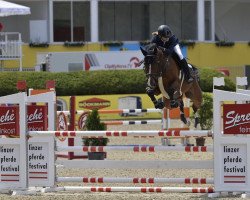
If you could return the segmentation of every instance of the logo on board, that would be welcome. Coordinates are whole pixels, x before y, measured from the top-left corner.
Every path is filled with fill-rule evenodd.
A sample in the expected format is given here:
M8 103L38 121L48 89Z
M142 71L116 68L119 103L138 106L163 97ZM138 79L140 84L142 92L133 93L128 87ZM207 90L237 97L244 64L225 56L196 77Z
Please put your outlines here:
M224 134L250 134L250 104L225 104L223 107L223 126Z
M91 109L89 110L96 109L100 109L108 107L112 106L111 105L110 101L108 100L103 99L99 98L90 98L90 99L79 101L79 106L80 108Z
M46 131L48 127L47 110L47 106L43 105L28 105L27 110L27 116L28 130L31 131Z
M15 106L0 106L0 135L4 135L7 137L15 137L19 136L19 107Z
M78 121L78 129L81 130L85 130L86 121L88 116L88 113L82 113L79 118Z

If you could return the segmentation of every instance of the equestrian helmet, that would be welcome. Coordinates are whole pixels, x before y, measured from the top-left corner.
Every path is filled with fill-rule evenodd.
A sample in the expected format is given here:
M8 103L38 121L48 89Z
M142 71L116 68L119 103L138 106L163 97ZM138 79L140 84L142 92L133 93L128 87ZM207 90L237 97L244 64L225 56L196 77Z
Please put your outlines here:
M158 27L158 35L165 38L170 38L172 35L172 33L170 29L167 25L162 25Z

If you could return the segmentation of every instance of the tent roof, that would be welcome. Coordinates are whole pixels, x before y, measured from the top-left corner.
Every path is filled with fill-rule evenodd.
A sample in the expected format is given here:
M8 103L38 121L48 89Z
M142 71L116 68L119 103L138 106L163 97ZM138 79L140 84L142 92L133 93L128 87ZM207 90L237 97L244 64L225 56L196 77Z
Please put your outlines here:
M31 13L30 10L30 8L28 7L13 3L1 0L0 1L0 17L14 15L26 15Z

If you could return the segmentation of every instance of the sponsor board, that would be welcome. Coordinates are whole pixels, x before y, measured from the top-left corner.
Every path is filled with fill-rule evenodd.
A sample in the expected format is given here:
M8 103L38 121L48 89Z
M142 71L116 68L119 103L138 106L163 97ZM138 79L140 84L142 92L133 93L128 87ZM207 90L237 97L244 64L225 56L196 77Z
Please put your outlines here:
M250 104L227 104L223 105L223 128L224 134L250 134Z
M88 53L84 54L84 61L85 69L86 71L93 70L117 70L122 69L120 70L129 69L142 69L142 65L140 66L139 67L139 63L143 58L143 54L139 51L130 51L122 52L116 51L118 52L96 52Z
M28 105L27 108L27 116L28 130L31 131L46 131L48 127L47 107L48 106L42 105Z
M79 101L78 104L79 108L92 110L95 109L101 109L106 108L111 106L111 104L109 100L107 100L99 98L93 97L95 98L90 98L85 100Z
M63 112L61 112L57 115L57 119L56 124L57 131L64 131L68 130L68 124L66 116ZM66 138L64 137L57 137L57 140L58 138L61 142L66 140Z
M19 107L15 106L0 106L0 136L3 135L7 137L19 137L20 132L19 127Z
M122 94L116 95L101 95L89 96L91 95L83 96L76 96L76 110L85 110L87 111L93 109L93 108L105 110L124 109L134 109L138 108L139 109L143 109L154 108L154 106L147 94L128 94L120 95ZM162 117L161 113L144 113L137 115L131 115L124 117L119 114L115 113L116 114L111 114L101 113L100 116L102 120L111 119L109 120L118 119L137 119L135 118L141 119L145 118L146 119L158 119ZM68 96L60 96L56 99L61 102L60 106L62 110L68 110L70 106L69 105L69 101L70 97ZM125 99L131 100L131 101L132 103L125 101L126 102L120 100L124 100ZM122 104L123 102L126 107L122 107L121 102ZM79 114L76 118L77 121L79 118ZM140 103L136 102L137 98ZM135 97L132 100L131 99L131 97ZM160 96L157 97L160 98Z
M86 122L88 114L89 113L82 113L79 118L78 121L78 130L83 130L81 131L85 130Z
M98 51L83 53L85 52L50 52L50 72L59 72L80 71L104 70L124 70L143 69L143 65L139 65L139 63L144 57L140 50L135 50L131 51L102 51L96 52ZM37 63L43 63L45 56L49 53L43 54L45 53L41 53L37 55Z

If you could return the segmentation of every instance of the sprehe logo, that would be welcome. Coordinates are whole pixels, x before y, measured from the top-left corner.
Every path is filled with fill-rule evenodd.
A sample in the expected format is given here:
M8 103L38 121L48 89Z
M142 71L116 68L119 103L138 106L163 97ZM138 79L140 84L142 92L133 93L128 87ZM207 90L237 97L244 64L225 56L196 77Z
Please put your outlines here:
M250 134L250 104L225 104L223 107L223 120L224 134Z
M106 100L98 98L90 98L92 99L82 100L84 101L79 101L79 107L82 108L93 110L94 109L100 109L108 107L110 107L111 104L109 100Z

